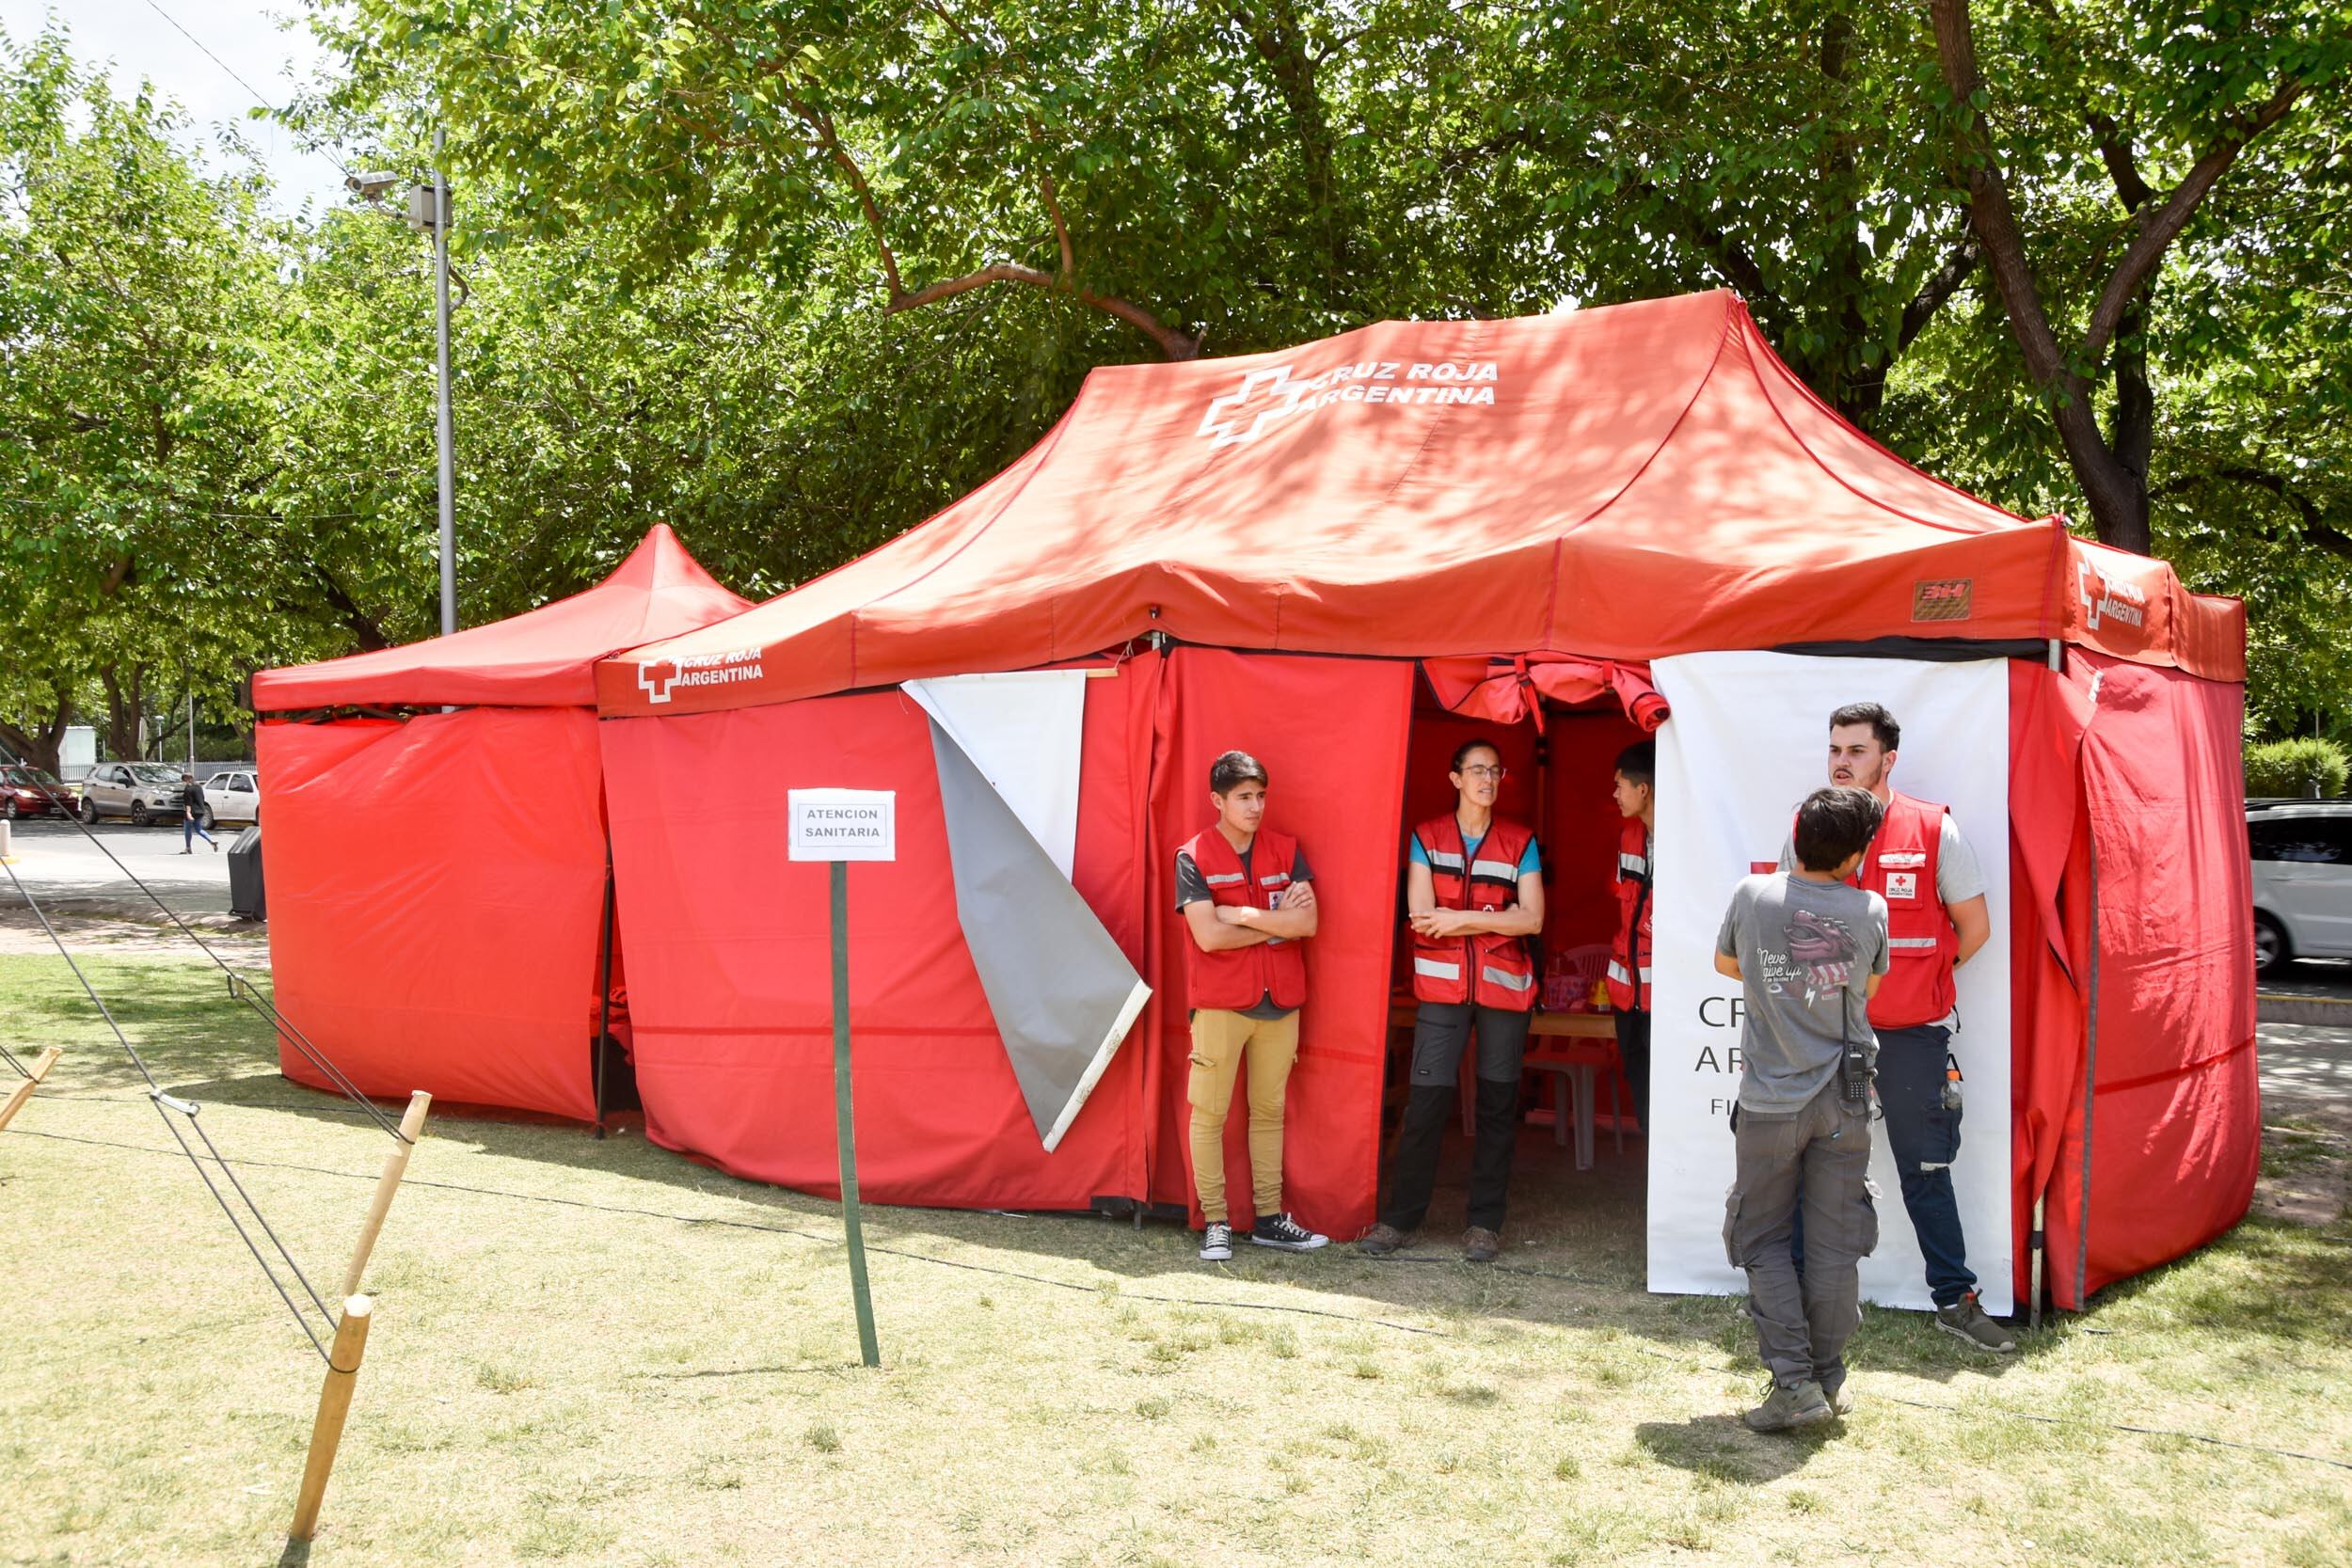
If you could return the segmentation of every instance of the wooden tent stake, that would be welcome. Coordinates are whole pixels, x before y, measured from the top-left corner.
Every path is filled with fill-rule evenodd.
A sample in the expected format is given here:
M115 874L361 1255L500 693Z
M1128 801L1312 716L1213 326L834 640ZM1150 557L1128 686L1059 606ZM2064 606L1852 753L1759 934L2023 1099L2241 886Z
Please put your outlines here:
M347 1416L372 1316L372 1302L368 1297L356 1295L346 1299L329 1355L329 1364L320 1398L291 1532L292 1539L308 1543L314 1535L325 1489L333 1465Z
M346 1298L357 1297L364 1270L425 1120L431 1099L427 1091L414 1091L400 1126L401 1139L385 1161L367 1217L349 1262L342 1291Z
M47 1073L61 1054L60 1047L49 1047L36 1059L27 1076L0 1106L0 1130L4 1130L22 1107L31 1097Z

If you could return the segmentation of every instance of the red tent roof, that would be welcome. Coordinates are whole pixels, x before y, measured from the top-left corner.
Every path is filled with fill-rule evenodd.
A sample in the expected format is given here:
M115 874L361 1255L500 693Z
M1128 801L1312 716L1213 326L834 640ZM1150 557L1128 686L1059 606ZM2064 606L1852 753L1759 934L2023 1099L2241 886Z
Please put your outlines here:
M751 602L723 588L700 566L666 524L657 524L612 575L592 589L512 618L409 645L258 673L254 685L256 709L267 711L343 705L428 705L583 706L595 704L593 667L602 657L644 642L686 633L751 608Z
M2057 519L2024 520L1915 470L1836 417L1772 354L1737 296L1723 292L1503 322L1386 322L1293 349L1244 357L1097 369L1054 431L996 478L868 556L731 620L625 655L598 671L600 706L613 714L733 707L945 673L1023 668L1097 652L1156 629L1190 641L1245 648L1418 657L1555 650L1612 657L1886 638L2075 639L2114 654L2237 679L2243 671L2243 612L2233 603L2185 595L2165 564L2082 547Z

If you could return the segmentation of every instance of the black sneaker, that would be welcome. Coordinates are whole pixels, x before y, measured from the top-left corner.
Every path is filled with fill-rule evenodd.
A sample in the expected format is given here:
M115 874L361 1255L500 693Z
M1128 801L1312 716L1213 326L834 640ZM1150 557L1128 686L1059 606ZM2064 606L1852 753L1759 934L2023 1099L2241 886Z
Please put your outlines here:
M1232 1257L1231 1226L1225 1222L1210 1222L1205 1227L1203 1243L1199 1253L1200 1259L1205 1261L1228 1261Z
M1298 1225L1288 1212L1258 1218L1249 1238L1254 1244L1286 1250L1302 1252L1321 1248L1329 1243L1327 1236L1312 1232Z

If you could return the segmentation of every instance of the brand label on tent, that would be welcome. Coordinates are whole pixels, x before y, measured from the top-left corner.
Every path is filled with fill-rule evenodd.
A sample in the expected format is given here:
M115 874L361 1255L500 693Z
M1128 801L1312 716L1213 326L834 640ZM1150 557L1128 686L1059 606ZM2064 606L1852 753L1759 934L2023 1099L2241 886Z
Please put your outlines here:
M895 792L839 789L789 789L790 861L895 861Z

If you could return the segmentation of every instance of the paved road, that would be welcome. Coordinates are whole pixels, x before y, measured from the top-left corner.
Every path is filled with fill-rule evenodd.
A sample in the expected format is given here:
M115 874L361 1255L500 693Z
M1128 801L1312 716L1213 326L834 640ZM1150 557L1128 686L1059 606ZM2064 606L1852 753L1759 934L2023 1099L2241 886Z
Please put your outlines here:
M142 828L104 821L86 832L79 825L52 819L16 821L12 834L17 859L10 868L45 908L84 914L117 914L135 920L161 918L132 877L136 876L182 915L227 916L229 909L229 844L239 830L228 829L215 832L222 847L217 852L197 839L192 855L182 855L182 832L177 825ZM12 906L18 903L16 890L0 878L0 897Z

